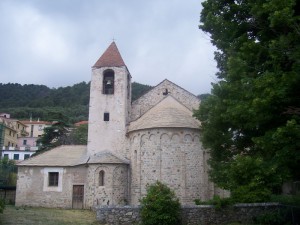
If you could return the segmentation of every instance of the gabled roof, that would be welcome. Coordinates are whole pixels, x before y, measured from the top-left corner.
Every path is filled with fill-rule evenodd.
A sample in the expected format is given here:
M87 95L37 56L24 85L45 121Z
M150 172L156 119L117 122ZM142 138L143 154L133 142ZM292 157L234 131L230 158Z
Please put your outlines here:
M171 96L187 108L192 112L194 109L198 109L201 101L193 94L172 82L166 79L151 89L139 98L132 102L131 121L135 121L149 110L154 107L160 102L167 96Z
M87 162L88 158L86 155L87 150L87 146L83 145L64 145L50 150L46 152L36 156L32 157L17 164L19 166L50 166L48 167L55 166L73 166L77 165L84 164Z
M87 150L87 145L63 145L50 150L45 152L41 154L20 162L16 165L21 166L31 166L54 167L58 167L73 166L80 165L88 163L91 164L95 163L118 164L129 164L129 161L120 158L109 152L100 152L93 155L88 155Z
M152 108L146 112L146 113L136 120L130 123L128 130L128 132L145 129L154 128L188 128L199 129L201 124L198 120L193 117L193 112L173 97L169 95Z
M116 42L112 42L110 45L98 60L94 65L93 68L108 67L117 67L126 66L115 43Z

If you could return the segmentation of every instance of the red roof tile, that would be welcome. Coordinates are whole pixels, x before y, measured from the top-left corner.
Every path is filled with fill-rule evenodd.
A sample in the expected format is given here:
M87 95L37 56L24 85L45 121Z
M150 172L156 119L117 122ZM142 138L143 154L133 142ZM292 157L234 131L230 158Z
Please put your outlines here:
M76 126L85 125L83 124L88 124L88 121L80 121L74 124Z
M115 43L113 41L103 54L94 65L93 68L108 67L116 67L125 66L125 64Z

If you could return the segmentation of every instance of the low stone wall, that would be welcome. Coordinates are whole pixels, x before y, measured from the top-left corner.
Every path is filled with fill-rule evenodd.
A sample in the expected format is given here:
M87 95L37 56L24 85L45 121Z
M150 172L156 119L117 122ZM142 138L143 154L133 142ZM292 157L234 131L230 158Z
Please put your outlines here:
M213 206L202 205L200 206L183 206L181 214L182 218L182 224L187 225L214 224L227 224L233 222L248 223L252 221L253 217L263 214L267 212L275 212L279 210L281 206L277 203L255 203L251 204L239 204L219 210L214 208ZM141 220L140 215L140 208L132 206L97 206L93 209L96 210L97 220L103 223L111 225L128 225L139 224Z
M96 212L96 214L97 220L103 223L111 225L130 225L137 224L141 221L140 214L140 207L130 206L97 206L93 208Z
M251 223L254 217L258 216L267 212L271 212L278 211L281 206L277 203L255 203L253 204L237 204L231 207L227 207L220 210L216 209L212 206L187 206L182 208L182 224L192 225L207 224L226 224L234 222L245 223Z

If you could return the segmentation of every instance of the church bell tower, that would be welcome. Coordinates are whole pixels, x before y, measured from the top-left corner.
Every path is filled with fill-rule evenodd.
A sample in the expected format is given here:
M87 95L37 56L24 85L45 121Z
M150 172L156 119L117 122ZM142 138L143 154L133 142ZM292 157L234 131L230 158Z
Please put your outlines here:
M131 101L131 76L120 54L115 42L112 42L103 54L94 65L92 68L92 75L90 91L89 116L88 143L88 154L93 155L100 152L109 151L117 156L124 157L125 155L126 141L126 126L129 120Z

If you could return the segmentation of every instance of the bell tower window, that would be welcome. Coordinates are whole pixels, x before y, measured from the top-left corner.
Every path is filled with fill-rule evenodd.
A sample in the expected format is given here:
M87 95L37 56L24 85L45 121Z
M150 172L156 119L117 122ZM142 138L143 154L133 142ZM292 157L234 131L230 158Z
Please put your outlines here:
M103 74L103 94L114 94L114 71L112 70L105 70Z
M104 113L104 121L109 121L109 113Z

